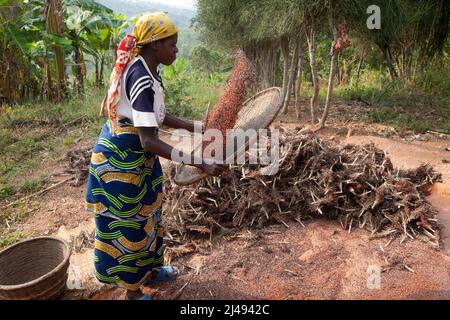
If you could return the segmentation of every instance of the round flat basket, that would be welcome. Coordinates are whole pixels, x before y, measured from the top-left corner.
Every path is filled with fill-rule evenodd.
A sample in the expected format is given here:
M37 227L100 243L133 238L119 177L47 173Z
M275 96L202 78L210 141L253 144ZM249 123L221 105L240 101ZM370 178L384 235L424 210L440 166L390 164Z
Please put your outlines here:
M252 129L257 130L267 128L277 116L283 104L283 98L282 89L278 87L273 87L261 91L244 102L238 114L234 129L240 129L245 130ZM208 175L196 167L185 165L181 165L177 170L174 178L174 182L179 185L188 185L199 181ZM245 150L253 141L248 141L245 145L235 151L229 158L235 157ZM194 152L203 147L200 144Z
M37 237L20 242L9 247L0 252L0 300L42 300L55 299L61 296L66 289L67 273L71 251L67 242L62 239L54 237Z

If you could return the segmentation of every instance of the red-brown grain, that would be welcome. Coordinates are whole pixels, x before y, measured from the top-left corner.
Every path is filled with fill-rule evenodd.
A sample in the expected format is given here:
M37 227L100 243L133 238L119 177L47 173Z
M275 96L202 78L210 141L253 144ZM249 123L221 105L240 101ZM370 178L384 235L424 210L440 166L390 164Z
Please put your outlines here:
M240 110L244 101L248 87L254 78L255 74L253 67L242 50L238 50L234 56L234 65L229 79L223 95L219 99L215 106L208 116L205 127L207 129L218 129L222 132L224 145L226 142L226 130L233 128L236 122L238 113ZM203 149L209 144L204 142Z

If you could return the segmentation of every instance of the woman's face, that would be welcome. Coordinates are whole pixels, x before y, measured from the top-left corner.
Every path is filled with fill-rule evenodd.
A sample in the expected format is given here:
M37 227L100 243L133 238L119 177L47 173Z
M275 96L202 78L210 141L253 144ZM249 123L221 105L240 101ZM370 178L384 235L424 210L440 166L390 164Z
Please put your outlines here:
M178 34L174 34L173 36L158 41L155 47L155 54L157 59L159 63L161 63L165 65L170 65L175 61L178 51L177 44Z

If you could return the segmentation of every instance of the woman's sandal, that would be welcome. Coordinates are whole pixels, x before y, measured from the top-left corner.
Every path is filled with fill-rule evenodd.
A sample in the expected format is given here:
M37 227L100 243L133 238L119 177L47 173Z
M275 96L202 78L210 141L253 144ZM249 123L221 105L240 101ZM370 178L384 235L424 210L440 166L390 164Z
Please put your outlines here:
M164 267L157 268L154 270L159 272L153 277L146 282L146 286L154 283L161 282L171 281L175 280L180 273L179 269L177 267L171 266L162 266Z

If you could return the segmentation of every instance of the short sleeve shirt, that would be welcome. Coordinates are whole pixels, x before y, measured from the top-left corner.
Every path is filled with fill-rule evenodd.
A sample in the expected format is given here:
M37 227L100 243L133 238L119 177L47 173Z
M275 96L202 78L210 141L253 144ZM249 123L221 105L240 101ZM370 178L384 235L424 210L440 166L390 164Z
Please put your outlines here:
M123 75L121 90L121 97L118 108L118 115L122 118L127 118L132 122L135 127L160 127L164 120L165 114L164 93L164 89L159 72L155 77L150 71L144 59L138 55L128 66Z

